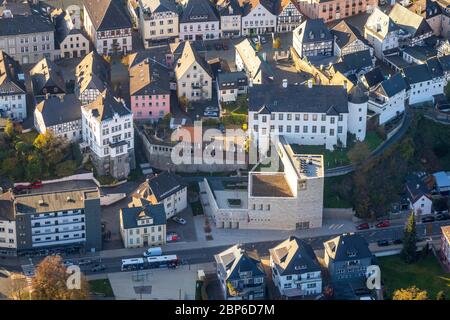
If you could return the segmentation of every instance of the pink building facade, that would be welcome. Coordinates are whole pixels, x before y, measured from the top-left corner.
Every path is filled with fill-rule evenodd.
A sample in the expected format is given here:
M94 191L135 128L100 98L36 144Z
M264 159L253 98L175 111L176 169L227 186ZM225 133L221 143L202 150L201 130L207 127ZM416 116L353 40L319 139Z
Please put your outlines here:
M133 114L134 120L145 120L156 121L163 118L166 114L170 113L170 93L165 94L157 94L139 95L135 95L131 96L131 110Z
M378 0L333 0L329 1L319 0L297 0L302 13L306 15L309 18L313 19L320 18L324 19L324 22L328 22L348 17L366 12L370 12L378 5Z

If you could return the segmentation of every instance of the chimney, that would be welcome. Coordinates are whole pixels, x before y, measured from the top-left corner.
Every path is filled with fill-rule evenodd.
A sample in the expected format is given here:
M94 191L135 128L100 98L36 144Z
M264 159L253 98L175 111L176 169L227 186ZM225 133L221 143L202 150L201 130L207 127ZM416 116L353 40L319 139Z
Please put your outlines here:
M313 87L313 83L312 79L309 79L308 82L308 88L312 88Z
M343 88L346 89L347 89L347 80L344 80L343 83Z
M248 85L249 87L253 87L253 79L251 78L249 78Z
M282 86L283 88L287 88L288 84L288 80L287 79L283 79L282 82Z

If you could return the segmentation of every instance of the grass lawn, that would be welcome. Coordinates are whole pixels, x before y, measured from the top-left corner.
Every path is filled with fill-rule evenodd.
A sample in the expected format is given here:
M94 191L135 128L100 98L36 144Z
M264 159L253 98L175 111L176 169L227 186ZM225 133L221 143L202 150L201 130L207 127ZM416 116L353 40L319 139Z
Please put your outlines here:
M383 141L384 140L380 137L379 137L377 133L372 131L370 131L366 133L366 137L364 141L366 142L368 146L370 151L372 151L376 149Z
M354 206L349 199L345 199L339 196L334 190L336 190L337 186L341 185L344 178L344 176L338 176L332 177L325 178L324 183L324 208L350 208Z
M381 270L382 279L383 279L387 295L386 298L391 298L394 291L401 288L406 288L414 285L423 290L427 290L429 299L435 299L437 293L442 290L443 290L448 298L450 295L450 274L445 274L435 257L431 254L425 258L420 260L416 263L410 265L405 263L401 260L399 255L379 258L379 263Z
M323 154L324 156L325 168L331 168L343 166L350 164L347 154L348 150L346 149L337 149L333 151L327 150L324 145L291 145L294 152L304 154Z
M98 294L104 294L106 298L107 297L114 297L113 291L110 283L108 279L97 279L99 280L95 280L89 281L90 288L90 292Z

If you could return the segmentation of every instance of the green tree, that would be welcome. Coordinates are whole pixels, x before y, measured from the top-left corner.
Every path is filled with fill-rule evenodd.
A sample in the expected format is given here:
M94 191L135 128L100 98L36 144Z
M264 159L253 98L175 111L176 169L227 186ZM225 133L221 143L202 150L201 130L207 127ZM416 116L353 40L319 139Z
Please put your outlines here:
M273 49L278 50L281 46L281 39L278 37L276 37L273 41Z
M361 164L362 162L368 158L370 154L370 150L365 142L357 141L353 147L348 153L348 157L352 164L357 165Z
M6 123L5 129L4 130L6 134L7 134L10 139L13 139L15 136L14 124L11 119L8 119Z
M436 300L446 300L446 296L444 291L440 291L437 293Z
M75 173L76 167L76 161L72 160L67 160L56 165L56 173L59 177L63 177L72 175Z
M40 156L36 154L34 154L27 157L27 162L25 170L27 180L31 182L39 180L40 177L41 179L42 173L42 160Z
M405 229L404 232L403 246L402 250L400 254L401 258L407 263L412 263L416 261L417 255L417 241L416 228L415 215L413 210L412 210Z
M52 132L48 130L43 134L39 134L34 141L33 144L39 153L41 154L48 169L53 169L56 165L62 161L67 153L69 145L66 140L61 137L55 136Z
M415 286L408 287L410 288L396 290L393 295L393 300L428 300L428 295L427 291L423 290L420 289Z

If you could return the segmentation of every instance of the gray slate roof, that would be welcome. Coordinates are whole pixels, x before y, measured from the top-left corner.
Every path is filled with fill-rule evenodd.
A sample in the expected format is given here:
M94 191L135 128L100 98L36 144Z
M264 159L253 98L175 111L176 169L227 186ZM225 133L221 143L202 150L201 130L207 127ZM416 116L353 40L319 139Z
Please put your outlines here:
M186 187L186 184L182 181L180 177L172 173L165 171L149 179L145 182L140 185L137 189L133 196L137 196L141 198L147 198L151 195L154 195L157 201L159 202L179 191Z
M427 196L429 198L431 192L424 180L420 178L417 175L413 174L406 178L406 189L407 195L411 202L414 203L418 200L423 196Z
M152 15L154 13L173 12L178 13L178 9L175 1L173 0L143 0L142 2L144 9L148 9Z
M359 33L356 28L355 28L349 24L344 20L343 20L331 29L332 34L335 38L335 42L338 47L342 49L349 45L350 45L357 40L361 40L361 41L365 42L363 38L359 35Z
M321 270L318 261L314 252L310 245L294 236L291 236L277 246L268 250L273 260L278 272L282 276L296 274L301 274L309 272L316 272Z
M19 63L17 62L3 51L0 49L0 95L7 95L13 93L15 94L20 93L25 94L26 90L24 80L19 80L19 74L23 75L22 69Z
M37 95L43 94L43 89L49 87L56 87L59 89L59 93L65 92L65 81L61 69L54 62L47 58L42 58L30 71L30 73L33 89L34 94ZM55 93L53 92L47 92L50 93Z
M25 12L32 12L26 15L21 12L15 14L10 18L0 18L0 36L16 35L23 34L27 34L43 32L51 32L55 30L54 26L50 20L49 16L38 6L33 6L33 11L25 10Z
M249 252L244 250L237 245L236 245L214 256L219 268L221 268L227 275L225 280L240 280L240 272L252 272L252 277L266 276L265 274L258 255L254 252Z
M387 97L391 97L400 92L407 89L407 86L405 81L402 76L402 75L397 73L389 78L381 82L380 86L384 92L387 96Z
M164 207L163 203L155 205L149 204L145 206L141 207L122 208L120 211L122 218L124 229L138 228L137 223L139 219L153 218L153 224L147 224L150 226L165 225L167 221ZM146 226L141 224L139 227Z
M409 33L414 37L417 37L427 33L432 32L432 29L423 17L411 11L407 8L403 6L398 3L396 3L390 12L389 16L396 25Z
M359 51L342 56L341 60L342 61L334 65L335 70L340 72L344 74L350 72L357 72L363 69L372 67L372 58L370 54L370 50L368 49L363 51Z
M248 82L247 75L242 71L238 71L236 72L227 72L219 73L217 78L217 82L219 86L219 89L235 89L241 86L247 86Z
M354 233L348 233L337 237L325 242L324 243L325 254L335 261L344 261L371 258L374 256L371 252L365 239L359 235Z
M128 16L125 12L125 8L121 7L121 2L118 0L84 0L84 5L96 31L103 31L116 29L120 29L131 28L132 26L131 22Z
M114 114L118 114L120 116L125 116L131 114L131 111L125 106L123 102L113 96L111 92L108 89L98 96L95 101L83 107L86 111L91 111L93 116L101 122L102 121L113 119Z
M310 43L328 41L333 41L333 36L327 27L322 19L307 19L299 26L293 31L299 35L299 39L301 39L303 44Z
M36 107L36 112L40 112L45 123L46 127L52 126L69 122L79 120L81 120L81 103L74 94L68 94L61 98L56 96L51 96L47 99L40 102Z
M420 65L415 65L407 67L403 70L405 81L410 85L422 82L431 80L432 78L430 73L426 64L422 64Z
M182 23L207 22L205 21L219 21L218 14L212 3L207 0L188 0L187 4L183 9L179 22Z
M348 113L348 102L347 93L343 86L337 85L314 85L311 89L304 85L289 85L285 88L273 85L257 85L249 88L249 111L259 111L265 107L272 112L300 112L323 113L331 115L337 115L343 113Z
M376 67L370 71L364 74L363 77L365 80L369 88L373 87L380 83L385 79L382 71L380 67L376 66L378 67Z

